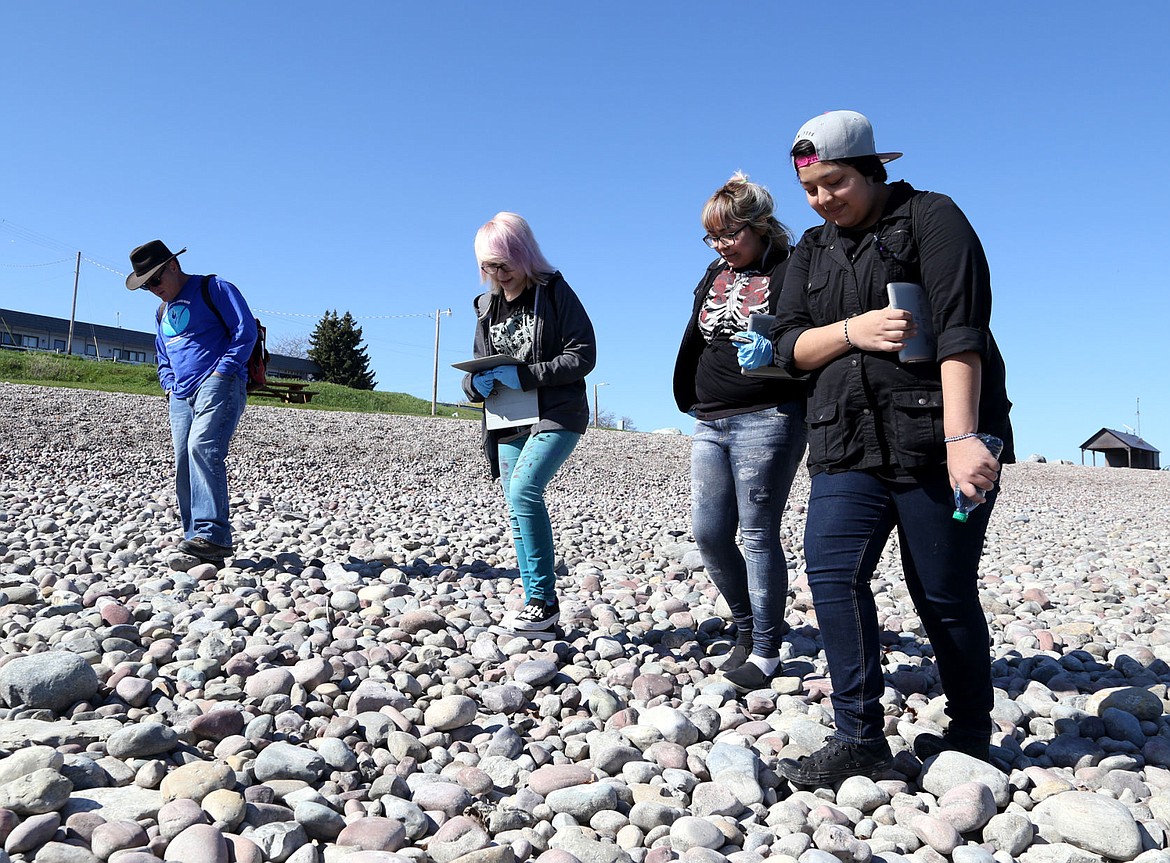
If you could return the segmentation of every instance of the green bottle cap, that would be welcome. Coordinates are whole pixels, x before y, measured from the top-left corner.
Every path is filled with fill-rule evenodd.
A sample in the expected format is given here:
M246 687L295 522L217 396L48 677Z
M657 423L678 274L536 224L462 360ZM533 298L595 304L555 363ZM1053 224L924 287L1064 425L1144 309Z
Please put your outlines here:
M962 523L966 523L968 520L968 513L962 512L957 510L952 513L953 519Z

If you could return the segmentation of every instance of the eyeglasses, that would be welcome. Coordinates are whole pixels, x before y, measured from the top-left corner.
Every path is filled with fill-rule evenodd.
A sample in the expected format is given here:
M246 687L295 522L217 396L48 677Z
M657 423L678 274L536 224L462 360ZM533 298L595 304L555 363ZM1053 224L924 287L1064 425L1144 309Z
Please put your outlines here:
M151 289L159 286L164 277L168 267L165 264L155 275L144 283L144 286Z
M480 265L481 271L487 275L493 276L501 272L505 274L510 273L513 269L506 263L484 263Z
M745 223L734 231L720 235L714 235L708 234L703 237L703 241L709 248L717 248L723 246L730 246L735 242L738 236L745 228L749 227L749 223Z

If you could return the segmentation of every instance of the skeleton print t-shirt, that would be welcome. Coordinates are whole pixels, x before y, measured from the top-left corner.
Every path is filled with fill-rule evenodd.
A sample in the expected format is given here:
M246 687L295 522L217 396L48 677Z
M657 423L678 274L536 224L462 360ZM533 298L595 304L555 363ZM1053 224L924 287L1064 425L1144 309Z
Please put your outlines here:
M534 335L535 327L534 302L535 292L532 288L525 290L515 301L509 301L501 296L496 304L489 327L489 335L494 352L512 357L524 363L534 363Z
M696 325L706 344L700 356L696 370L695 393L698 400L694 410L699 419L714 419L777 405L783 396L774 380L742 375L737 358L737 345L730 341L730 336L747 329L748 317L754 313L769 313L771 308L773 270L737 272L726 267L715 275L700 309ZM781 281L777 276L775 287L779 291Z
M769 313L770 274L755 274L739 273L726 269L716 276L700 311L698 326L706 341L710 343L718 339L726 340L736 332L746 330L749 316L754 313Z

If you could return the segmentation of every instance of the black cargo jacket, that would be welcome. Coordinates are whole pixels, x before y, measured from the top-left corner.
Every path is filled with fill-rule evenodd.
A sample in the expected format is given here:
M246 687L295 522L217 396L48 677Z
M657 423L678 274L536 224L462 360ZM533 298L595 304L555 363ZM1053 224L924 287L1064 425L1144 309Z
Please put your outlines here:
M982 356L979 431L994 434L1006 441L1001 463L1015 461L1003 360L990 331L991 297L989 267L979 239L961 210L945 195L916 191L903 181L892 185L884 214L870 231L848 235L857 241L851 258L838 228L829 222L806 231L790 260L779 305L775 341L776 364L796 371L792 356L796 340L805 331L889 305L886 287L888 281L917 281L927 290L937 341L936 361L901 364L897 354L852 349L811 373L808 409L810 472L894 468L911 469L945 464L940 360L970 350ZM886 260L877 252L875 233L887 251ZM922 196L913 217L911 199Z

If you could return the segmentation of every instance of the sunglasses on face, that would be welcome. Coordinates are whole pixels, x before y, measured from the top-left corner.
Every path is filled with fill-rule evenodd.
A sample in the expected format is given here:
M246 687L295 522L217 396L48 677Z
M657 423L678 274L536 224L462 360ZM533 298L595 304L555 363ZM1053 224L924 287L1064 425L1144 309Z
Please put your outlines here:
M501 272L506 274L512 271L511 267L506 263L483 263L480 267L481 271L487 275L493 276Z
M166 265L155 274L155 275L144 283L146 288L155 288L159 286L164 277L167 270Z

